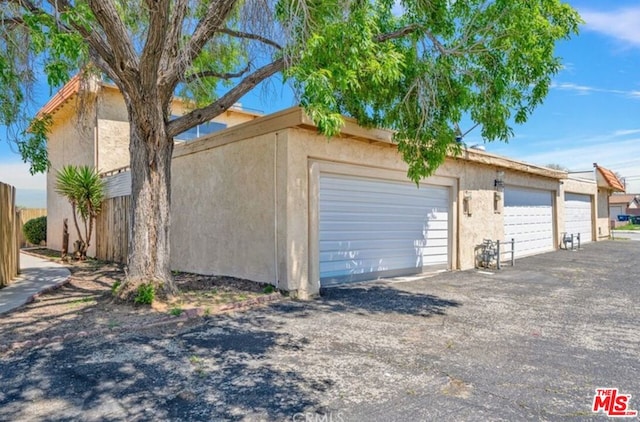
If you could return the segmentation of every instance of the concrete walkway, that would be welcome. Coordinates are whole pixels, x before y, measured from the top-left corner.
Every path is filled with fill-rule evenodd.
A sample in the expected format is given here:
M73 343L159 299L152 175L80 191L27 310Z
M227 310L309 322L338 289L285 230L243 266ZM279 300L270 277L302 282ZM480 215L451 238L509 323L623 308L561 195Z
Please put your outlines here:
M0 315L11 311L33 300L33 298L43 291L56 287L66 282L70 275L70 271L62 265L46 260L22 253L21 252L20 257L21 270L19 275L10 285L4 288L0 289Z

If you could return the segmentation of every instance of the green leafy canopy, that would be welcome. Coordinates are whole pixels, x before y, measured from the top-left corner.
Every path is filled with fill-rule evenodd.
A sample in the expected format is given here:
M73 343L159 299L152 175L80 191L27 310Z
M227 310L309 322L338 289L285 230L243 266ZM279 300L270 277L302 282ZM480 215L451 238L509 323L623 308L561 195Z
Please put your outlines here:
M51 87L60 86L74 73L91 62L132 97L145 97L153 91L142 91L146 80L153 80L156 86L193 99L194 114L169 124L168 105L163 104L169 134L185 130L224 111L257 84L280 71L295 88L298 99L323 134L330 136L339 132L345 115L356 118L360 124L394 129L399 150L409 165L409 177L416 181L432 173L455 148L455 127L465 115L480 125L484 139L506 141L512 134L511 124L524 122L547 95L552 76L560 70L560 59L553 54L556 43L575 34L581 21L576 11L559 0L277 0L273 1L159 0L76 0L38 1L8 0L0 3L0 122L11 125L22 121L31 131L22 131L18 140L23 158L33 164L32 171L44 171L47 167L45 141L50 122L45 115L31 121L26 104L35 69L40 64ZM147 55L161 51L161 58L142 69ZM196 35L208 26L212 29L202 44ZM169 95L158 95L158 101L169 102ZM198 53L193 56L179 53L184 49ZM156 42L159 31L166 42ZM144 50L151 43L156 49Z

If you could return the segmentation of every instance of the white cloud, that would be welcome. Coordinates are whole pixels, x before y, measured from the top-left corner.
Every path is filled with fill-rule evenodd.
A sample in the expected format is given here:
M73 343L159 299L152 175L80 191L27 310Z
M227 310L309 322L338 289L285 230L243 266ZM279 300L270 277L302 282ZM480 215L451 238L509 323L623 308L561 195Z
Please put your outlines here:
M18 190L23 189L42 190L46 190L46 174L38 174L34 176L30 175L29 170L29 164L24 163L6 162L0 162L0 182L12 185Z
M586 9L580 9L579 12L585 22L585 29L603 34L617 40L630 47L640 48L640 25L637 24L640 22L640 6L626 8L602 12Z
M551 84L551 88L561 90L567 91L571 91L575 92L580 95L588 95L592 93L601 93L617 95L624 96L630 98L636 99L640 99L640 91L634 90L629 90L607 89L584 85L581 85L573 83L559 83L555 82Z
M623 130L618 130L613 133L614 136L625 136L632 135L640 133L640 129L627 129Z

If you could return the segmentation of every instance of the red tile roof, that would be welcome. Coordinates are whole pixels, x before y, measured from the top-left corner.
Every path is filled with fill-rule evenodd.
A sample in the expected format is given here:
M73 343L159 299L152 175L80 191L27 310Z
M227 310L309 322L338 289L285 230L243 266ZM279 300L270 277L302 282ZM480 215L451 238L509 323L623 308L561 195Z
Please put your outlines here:
M609 203L612 204L622 204L627 205L636 198L636 195L632 194L615 194L609 197Z
M62 105L74 95L79 92L80 84L80 73L71 78L49 101L38 111L37 115L40 116L47 114L52 114L56 112Z
M595 165L596 169L602 176L610 188L615 191L624 193L625 189L622 183L618 178L612 171L602 167Z

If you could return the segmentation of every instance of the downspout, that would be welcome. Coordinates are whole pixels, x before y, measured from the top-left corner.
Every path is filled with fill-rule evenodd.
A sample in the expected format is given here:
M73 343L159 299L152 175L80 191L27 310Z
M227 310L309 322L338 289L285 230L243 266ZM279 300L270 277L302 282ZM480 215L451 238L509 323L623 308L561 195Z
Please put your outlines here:
M274 209L274 268L275 276L274 285L276 289L278 289L279 283L279 276L278 253L278 201L277 178L277 164L278 142L278 134L276 131L274 139L273 175L273 179Z

